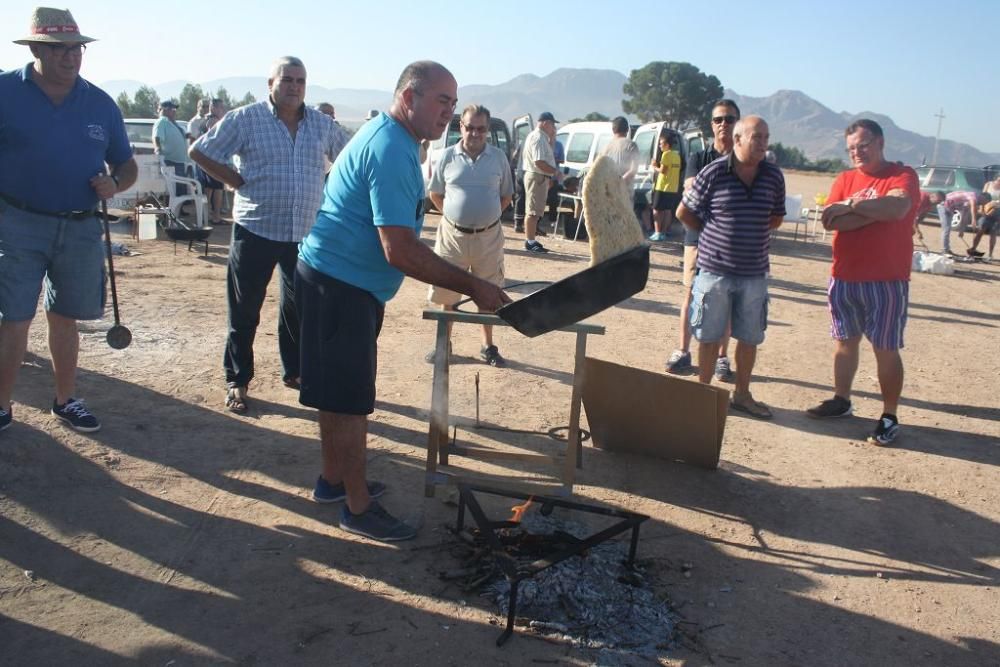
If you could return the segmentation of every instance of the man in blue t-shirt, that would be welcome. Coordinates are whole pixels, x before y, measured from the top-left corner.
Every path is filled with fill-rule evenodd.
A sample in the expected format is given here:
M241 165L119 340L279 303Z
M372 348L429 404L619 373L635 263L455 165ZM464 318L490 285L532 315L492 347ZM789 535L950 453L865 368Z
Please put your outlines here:
M500 287L474 276L438 256L418 239L423 223L424 188L419 159L420 141L438 139L450 124L457 101L457 84L452 74L438 62L420 61L406 67L398 80L391 109L366 122L337 158L329 177L316 223L301 243L296 278L296 300L301 322L301 404L318 408L323 466L312 497L323 504L347 500L338 522L342 529L383 541L412 539L417 531L389 514L375 499L386 490L382 483L365 481L367 416L374 411L377 341L383 320L385 303L395 295L405 275L470 296L481 310L492 312L510 300Z
M29 45L34 61L23 68L0 74L0 301L0 432L12 424L11 396L43 283L55 388L52 414L79 432L95 432L101 424L80 399L74 397L79 342L77 320L99 319L104 315L105 295L104 249L101 223L96 214L97 203L131 187L138 174L120 111L111 97L79 76L84 50L93 39L83 36L69 11L38 7L32 16L31 35L14 43Z

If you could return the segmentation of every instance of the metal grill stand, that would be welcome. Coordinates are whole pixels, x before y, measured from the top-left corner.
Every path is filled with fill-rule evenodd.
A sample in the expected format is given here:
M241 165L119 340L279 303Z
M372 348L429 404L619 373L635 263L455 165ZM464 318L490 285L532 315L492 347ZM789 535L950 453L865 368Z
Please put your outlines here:
M515 621L518 589L520 582L572 556L581 555L589 549L631 529L631 540L626 565L631 566L634 561L638 544L640 524L650 517L645 515L622 510L600 507L547 496L535 496L508 490L458 483L459 503L456 530L460 532L464 528L465 513L467 507L488 546L495 561L509 582L510 590L506 628L496 640L497 646L501 646L512 634ZM488 518L475 496L476 493L493 495L514 499L529 500L539 505L542 515L548 515L556 507L618 518L616 523L584 539L564 534L560 536L566 546L559 548L552 554L527 564L520 563L507 552L495 531L518 526L518 522L506 520L495 520Z

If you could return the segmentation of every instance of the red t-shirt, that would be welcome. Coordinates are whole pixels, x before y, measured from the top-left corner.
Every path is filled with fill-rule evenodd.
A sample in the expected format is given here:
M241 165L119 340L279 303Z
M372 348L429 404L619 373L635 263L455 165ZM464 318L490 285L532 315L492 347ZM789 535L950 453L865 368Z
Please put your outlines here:
M872 199L884 196L891 190L902 189L909 195L910 207L901 219L880 221L852 231L835 231L832 240L833 253L832 276L840 280L855 282L909 280L913 249L912 233L913 222L920 199L918 178L913 168L888 163L877 175L867 175L856 169L840 173L832 185L827 202L834 203L852 199Z

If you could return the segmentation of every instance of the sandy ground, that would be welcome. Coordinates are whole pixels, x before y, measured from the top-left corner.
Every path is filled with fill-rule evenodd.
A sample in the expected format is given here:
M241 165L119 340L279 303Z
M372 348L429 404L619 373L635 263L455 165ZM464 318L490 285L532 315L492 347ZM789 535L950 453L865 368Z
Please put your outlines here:
M229 228L217 229L207 258L164 240L135 244L117 232L139 255L116 258L123 318L136 337L127 351L112 351L103 340L110 320L83 325L79 391L105 423L102 432L84 436L60 427L48 413L53 393L43 319L36 322L15 394L15 424L0 436L0 664L380 664L465 665L587 664L612 658L519 634L498 650L495 609L435 577L454 506L421 494L432 368L422 360L432 343L433 325L421 319L426 287L409 280L389 307L381 340L378 406L370 425L370 474L392 485L384 504L422 529L417 541L384 547L335 529L338 506L319 506L308 499L319 467L316 416L281 385L275 334L276 289L268 297L257 342L258 363L249 417L225 412L221 358L225 327L225 268ZM863 441L880 409L872 355L864 352L856 383L856 417L821 423L804 418L803 410L830 394L831 354L824 289L829 265L829 240L794 240L787 225L773 243L770 326L755 369L755 393L777 413L771 424L730 416L717 471L586 448L575 497L647 513L638 553L652 563L660 591L676 605L683 632L660 662L673 665L1000 665L1000 483L997 332L1000 325L1000 265L963 263L955 276L914 275L905 353L907 377L900 415L905 430L896 447L874 448ZM473 377L481 374L481 419L506 427L543 430L567 423L574 339L561 332L530 340L506 328L496 334L510 367L496 370L477 363L478 334L470 327L456 329L451 411L460 419L474 417ZM590 355L657 372L675 344L681 296L679 244L657 245L646 291L595 318L608 332L590 339ZM550 256L528 256L509 232L507 264L511 281L559 278L586 267L587 244L549 238ZM830 179L792 174L787 191L803 193L806 206ZM499 437L507 446L552 447L542 437ZM437 218L429 216L424 236L431 239ZM924 227L933 248L937 226Z

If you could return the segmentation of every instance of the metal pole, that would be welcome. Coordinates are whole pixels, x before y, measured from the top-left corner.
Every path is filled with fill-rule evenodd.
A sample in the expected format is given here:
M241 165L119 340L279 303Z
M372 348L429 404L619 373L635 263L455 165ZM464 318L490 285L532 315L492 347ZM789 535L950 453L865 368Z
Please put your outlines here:
M938 123L937 132L935 137L933 153L931 164L936 166L938 158L938 148L942 125L942 122L945 117L942 107L937 115L934 116L938 118Z

